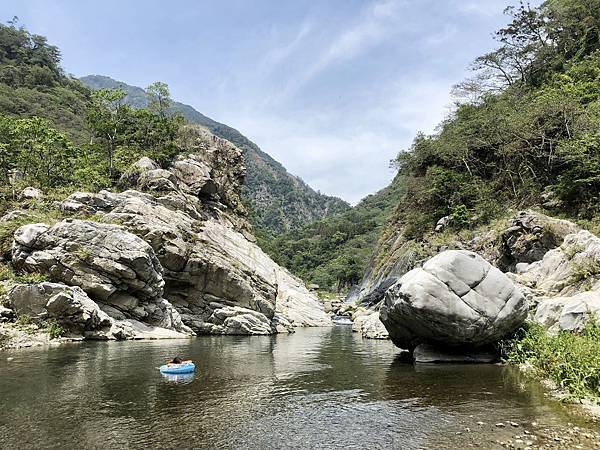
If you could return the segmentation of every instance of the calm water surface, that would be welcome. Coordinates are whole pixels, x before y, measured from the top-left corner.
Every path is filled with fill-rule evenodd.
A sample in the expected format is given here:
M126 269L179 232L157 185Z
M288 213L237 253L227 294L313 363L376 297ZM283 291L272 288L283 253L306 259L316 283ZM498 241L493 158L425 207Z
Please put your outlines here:
M510 368L491 365L413 365L400 362L396 348L389 342L362 339L345 327L299 330L296 334L270 337L201 337L190 340L135 342L99 342L42 350L30 350L0 353L0 448L126 448L434 448L464 448L470 445L493 447L495 441L515 432L509 426L502 429L495 426L497 422L514 421L524 425L536 421L541 426L562 426L574 421L561 406L547 400L536 386L527 384ZM160 375L156 367L175 355L192 358L197 363L197 372L192 378L168 379Z

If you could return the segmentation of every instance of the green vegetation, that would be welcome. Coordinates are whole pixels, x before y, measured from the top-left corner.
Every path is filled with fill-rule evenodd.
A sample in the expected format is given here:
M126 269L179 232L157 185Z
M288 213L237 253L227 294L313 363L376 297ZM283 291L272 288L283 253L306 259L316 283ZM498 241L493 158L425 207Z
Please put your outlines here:
M286 267L309 283L319 284L320 288L335 291L343 291L361 280L366 265L383 226L392 208L398 200L403 185L397 178L390 186L364 199L355 207L345 212L329 218L325 218L296 230L292 230L275 238L257 234L261 247L272 256L275 261Z
M246 179L242 191L243 200L250 213L249 218L257 233L261 235L268 241L275 235L295 229L325 217L330 217L348 210L350 206L341 199L324 195L315 191L300 179L288 173L285 168L238 131L203 115L188 105L176 102L172 102L166 111L171 114L179 114L187 120L204 126L212 133L233 143L243 152L246 168ZM148 108L151 102L152 90L146 90L125 84L104 76L92 75L80 79L84 84L94 90L107 89L117 89L126 92L124 102L134 108Z
M495 34L500 48L475 60L475 77L456 87L456 92L461 98L453 112L433 135L419 135L409 150L400 153L393 163L405 178L406 190L391 221L402 228L407 237L420 239L441 217L450 216L452 226L457 229L485 224L511 207L518 208L542 203L543 195L552 195L558 200L553 208L572 217L589 220L600 212L598 198L600 190L600 24L600 9L594 0L549 0L537 9L524 4L507 10L513 21Z
M167 114L170 103L168 87L163 83L156 83L148 87L148 108L135 109L124 103L125 91L102 89L93 93L76 80L65 75L60 67L60 54L57 48L48 44L44 37L32 34L12 22L7 25L0 24L0 183L0 203L5 204L13 198L17 189L26 185L40 187L46 191L64 188L97 190L114 186L119 177L134 162L142 156L147 156L166 166L181 150L176 144L176 138L183 121L179 115Z
M10 337L6 334L3 333L1 329L0 330L0 350L6 347L7 346L10 339Z
M433 229L440 218L449 216L448 240L463 230L476 230L506 215L507 211L542 205L549 198L553 199L551 213L587 223L589 228L597 228L596 217L599 212L600 168L600 11L595 0L549 0L537 9L524 4L506 9L512 21L495 35L500 46L496 50L478 58L473 65L475 76L455 87L457 102L454 110L432 135L418 134L409 150L400 152L392 163L399 173L388 190L391 195L379 209L360 204L355 209L280 236L272 241L262 235L263 247L274 259L305 279L328 289L343 289L360 280L374 249L379 244L373 262L375 269L391 254L411 241L416 249Z
M64 328L55 321L51 321L49 322L45 322L42 324L45 330L49 335L51 340L52 339L56 339L62 336L65 332Z
M88 137L84 125L85 112L89 101L89 90L78 81L65 75L60 65L60 52L56 47L48 44L45 37L29 33L14 20L5 25L0 25L0 114L23 118L36 117L46 118L58 129L66 133L77 142L85 141Z
M31 324L33 322L32 321L29 315L25 314L22 314L18 316L17 320L17 324L21 326L27 326Z
M588 398L596 401L600 399L600 326L594 322L590 322L583 331L579 333L564 331L554 336L548 335L542 326L537 324L530 324L522 339L514 341L509 345L508 354L508 361L515 364L521 364L530 369L531 374L540 379L549 379L568 392L572 398Z

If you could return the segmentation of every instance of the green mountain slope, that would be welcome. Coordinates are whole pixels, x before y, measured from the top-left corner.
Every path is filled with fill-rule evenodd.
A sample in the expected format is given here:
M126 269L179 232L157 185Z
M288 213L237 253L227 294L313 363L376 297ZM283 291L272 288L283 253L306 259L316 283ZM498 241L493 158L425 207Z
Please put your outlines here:
M15 117L28 117L37 116L47 118L59 129L66 132L76 140L82 140L87 136L84 123L86 107L89 102L89 91L78 81L66 75L60 65L60 51L55 47L48 44L45 37L31 34L24 29L0 24L0 113Z
M191 106L174 101L171 110L180 114L190 121L204 126L214 134L233 143L244 152L247 170L246 183L243 194L251 212L251 220L259 235L267 236L273 234L278 234L311 223L316 220L348 210L349 205L341 199L320 194L311 188L299 178L287 172L284 167L235 129L206 117ZM113 89L120 88L127 92L126 102L135 107L146 107L148 102L145 91L141 88L123 83L106 76L90 75L80 79L84 84L92 89L108 88Z
M403 184L401 179L397 176L390 185L374 194L367 196L355 207L332 217L327 217L313 223L285 233L270 241L260 244L274 260L286 267L309 283L318 284L321 289L332 291L344 291L361 280L364 269L372 255L383 226L402 194Z
M399 174L389 187L367 198L355 208L342 214L287 233L272 241L267 249L276 260L309 281L328 289L344 290L363 278L362 286L369 286L379 279L383 266L392 267L433 235L440 239L484 227L510 210L531 207L545 208L551 213L576 219L592 228L600 229L600 133L600 11L597 0L549 0L539 9L524 4L508 10L512 22L497 33L500 48L475 60L475 77L458 86L456 92L465 96L435 134L417 136L411 148L399 154L395 162ZM434 235L435 223L447 216L446 234Z

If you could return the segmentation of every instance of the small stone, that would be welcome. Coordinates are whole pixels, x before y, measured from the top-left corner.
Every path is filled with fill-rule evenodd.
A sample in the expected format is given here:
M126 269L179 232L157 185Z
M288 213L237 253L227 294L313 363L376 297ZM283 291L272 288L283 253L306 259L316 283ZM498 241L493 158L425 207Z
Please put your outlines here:
M494 425L497 427L505 427L505 424L501 422L497 423Z
M515 422L511 422L513 421L509 422L510 425L514 427L519 427L519 424Z

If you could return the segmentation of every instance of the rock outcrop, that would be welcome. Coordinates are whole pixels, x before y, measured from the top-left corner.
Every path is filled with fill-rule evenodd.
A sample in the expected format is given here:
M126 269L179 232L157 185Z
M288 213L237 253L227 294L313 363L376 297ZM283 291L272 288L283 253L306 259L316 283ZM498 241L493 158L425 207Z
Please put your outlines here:
M561 246L546 253L543 258L524 267L513 278L527 289L537 305L534 319L552 332L564 330L579 331L592 319L600 319L600 238L584 230L566 236Z
M355 318L352 326L352 330L359 333L362 336L369 339L389 339L389 334L386 328L380 319L379 312L376 311L365 315L360 315Z
M463 251L445 251L428 260L422 267L411 270L386 291L384 302L380 309L380 318L389 332L391 340L399 347L410 350L422 343L435 344L452 347L464 346L477 347L495 342L516 329L527 317L527 304L520 291L506 275L473 252Z
M600 321L600 291L592 291L590 292L584 292L568 297L559 297L544 299L540 302L534 316L535 321L541 324L552 333L563 331L581 331L590 320Z
M195 151L179 156L168 169L162 169L145 157L120 179L121 186L133 188L120 193L101 191L97 193L76 192L56 205L64 214L79 217L93 217L94 221L68 218L53 225L29 224L18 229L14 236L12 263L17 270L42 273L55 282L79 287L114 320L128 320L180 332L216 334L266 334L291 330L294 326L324 326L332 324L316 295L307 290L303 283L273 262L253 241L239 195L244 173L240 152L231 144L206 133L190 131L182 137L187 147Z
M571 295L583 290L593 290L600 289L600 238L587 231L582 230L577 233L568 235L561 246L546 253L541 260L537 261L522 269L521 273L517 275L516 280L520 283L535 289L547 296L560 295Z
M520 211L514 218L508 221L507 227L501 234L501 254L497 262L498 267L505 271L514 271L518 263L531 263L542 259L548 251L561 245L567 235L579 231L579 227L569 221L553 218L531 210Z
M59 325L65 337L107 340L124 339L147 339L180 338L188 335L171 329L147 325L135 320L128 319L116 320L111 317L79 287L68 286L58 283L43 282L38 284L29 285L25 284L18 284L12 287L6 295L10 308L17 317L26 317L30 322L43 324L54 323Z

